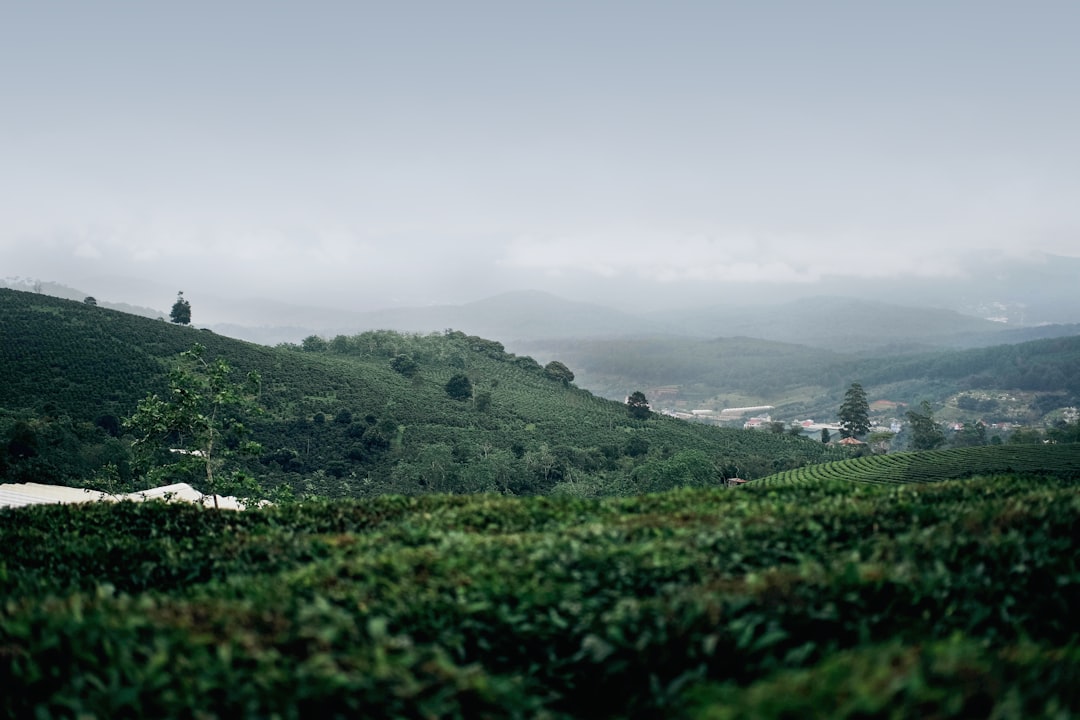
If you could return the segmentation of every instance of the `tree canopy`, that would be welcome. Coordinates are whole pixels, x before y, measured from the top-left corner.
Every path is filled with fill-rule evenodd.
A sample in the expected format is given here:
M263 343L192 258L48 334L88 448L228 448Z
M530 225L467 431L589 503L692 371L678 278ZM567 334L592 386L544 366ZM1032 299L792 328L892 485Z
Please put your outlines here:
M472 395L473 389L471 381L466 375L458 373L452 376L446 384L445 389L448 395L452 398L459 400L464 400L469 399Z
M934 420L932 408L928 401L922 401L921 406L922 413L910 410L905 414L911 427L911 436L910 445L912 450L934 450L945 443L945 436L938 423Z
M558 361L553 360L544 367L544 372L546 376L554 380L559 381L566 385L574 381L575 375L566 365Z
M170 316L172 322L181 325L189 325L191 322L191 307L189 302L183 296L183 292L179 290L176 300L171 309Z
M651 409L645 395L640 391L634 391L628 398L626 402L629 414L636 419L647 419L651 414Z
M166 474L185 465L198 467L205 476L204 491L216 497L225 490L235 492L242 486L252 486L253 482L242 473L234 472L227 476L215 472L235 452L257 455L262 450L258 444L249 440L240 441L247 432L241 420L242 415L254 412L255 406L252 396L260 381L259 373L251 371L243 383L233 383L229 377L233 369L224 358L207 361L205 347L197 342L190 350L180 353L180 364L169 374L169 393L163 398L151 393L139 403L135 413L124 423L136 436L136 446L149 448L151 458L162 458L161 448L169 460L162 469ZM154 468L148 473L156 477L161 470Z
M416 376L420 369L418 363L408 354L402 353L395 356L391 362L391 368L395 371L406 377L411 378Z
M325 352L328 347L327 341L322 337L313 334L306 337L302 340L301 349L306 352Z
M844 400L839 410L839 415L842 437L847 438L856 437L864 435L870 430L869 413L869 406L866 393L862 386L857 382L851 384L845 395Z

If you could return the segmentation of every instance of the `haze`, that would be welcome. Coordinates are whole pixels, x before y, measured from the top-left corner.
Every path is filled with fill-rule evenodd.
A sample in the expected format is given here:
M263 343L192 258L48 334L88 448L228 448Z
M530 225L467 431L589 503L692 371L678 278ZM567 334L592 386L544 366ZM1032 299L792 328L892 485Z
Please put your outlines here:
M1072 2L229 2L143 3L6 3L0 13L0 276L36 277L75 286L111 300L168 308L177 290L227 299L261 298L353 309L468 301L510 289L539 288L574 298L648 309L729 293L815 292L830 282L969 277L974 259L1040 262L1046 253L1080 257L1080 93L1076 92L1080 6Z

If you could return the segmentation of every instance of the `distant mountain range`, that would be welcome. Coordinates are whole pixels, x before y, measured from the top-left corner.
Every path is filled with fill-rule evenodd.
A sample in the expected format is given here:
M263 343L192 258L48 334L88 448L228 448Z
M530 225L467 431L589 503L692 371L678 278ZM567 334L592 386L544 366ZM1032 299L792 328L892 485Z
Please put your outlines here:
M509 343L542 338L567 337L618 337L630 335L665 333L664 324L600 305L572 301L539 291L521 291L502 294L466 304L395 308L366 312L324 311L309 308L306 323L302 321L300 309L294 308L291 318L301 322L291 327L255 328L226 324L211 326L217 332L256 342L297 342L305 336L314 334L329 338L339 334L352 335L365 330L387 329L405 332L428 333L452 329Z
M211 297L191 298L195 324L229 336L262 344L297 343L311 334L327 338L375 329L427 333L453 329L499 341L511 348L527 343L564 339L603 339L676 336L691 338L748 337L848 352L906 352L938 348L975 347L1076 334L1080 317L1080 296L1074 282L1080 275L1080 259L1048 256L1042 263L981 262L966 277L950 279L828 281L816 286L834 294L779 301L780 293L749 293L736 302L718 299L730 297L730 288L721 289L710 303L689 302L686 308L634 313L598 303L575 301L537 290L514 291L467 303L389 308L365 312L298 305L271 299L229 300ZM56 283L10 278L0 282L0 286L80 300L88 294ZM152 318L167 317L168 312L96 298L102 306ZM206 318L236 318L229 322L202 322Z
M747 337L846 351L873 352L880 349L901 352L939 348L975 347L1076 334L1078 325L1019 327L946 309L901 305L843 297L815 297L776 305L695 307L644 314L629 313L598 304L572 301L539 291L518 291L466 304L390 309L365 313L327 313L322 324L279 328L249 328L225 325L212 326L217 332L257 342L296 342L313 333L327 338L375 329L425 333L454 329L501 341L509 347L557 339L602 339L675 336L700 338Z
M683 335L706 337L750 337L831 349L866 350L884 346L954 346L960 343L980 343L981 339L998 334L1005 328L1002 324L940 308L910 307L865 300L839 297L814 297L779 305L742 307L716 307L654 314L650 317L673 328L681 328Z

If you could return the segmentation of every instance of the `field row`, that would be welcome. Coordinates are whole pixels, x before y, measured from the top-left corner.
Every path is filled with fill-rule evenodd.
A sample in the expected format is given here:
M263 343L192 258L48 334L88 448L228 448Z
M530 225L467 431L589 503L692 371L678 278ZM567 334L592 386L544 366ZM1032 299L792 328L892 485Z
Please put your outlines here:
M972 447L866 456L797 468L757 480L753 484L776 486L823 482L836 480L863 483L916 483L1002 473L1021 473L1048 474L1072 478L1080 477L1080 444L1049 445L1008 445Z
M1080 600L1080 574L1074 546L1080 496L1069 479L1011 476L915 485L810 483L775 489L681 491L597 502L571 498L387 497L365 502L313 503L234 513L152 503L38 507L0 513L0 577L0 685L21 690L0 698L0 715L259 716L632 717L670 716L685 708L709 717L732 705L764 717L762 694L784 686L836 682L838 672L866 684L842 693L870 693L874 679L849 671L852 666L894 670L918 694L927 683L954 691L968 679L991 690L937 717L988 716L999 701L1080 709L1074 692L1077 660L1065 651L1080 639L1073 609ZM804 714L835 717L822 696ZM952 657L969 664L924 679ZM916 705L903 718L935 709Z

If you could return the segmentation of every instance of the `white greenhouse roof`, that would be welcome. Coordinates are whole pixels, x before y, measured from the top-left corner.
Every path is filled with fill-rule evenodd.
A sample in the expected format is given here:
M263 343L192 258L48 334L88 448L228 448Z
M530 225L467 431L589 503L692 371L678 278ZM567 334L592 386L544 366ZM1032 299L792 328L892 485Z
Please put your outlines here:
M181 501L201 504L208 507L214 507L215 495L204 495L185 482L136 492L113 495L98 491L80 488L32 483L0 484L0 507L18 507L39 504L76 503L99 501L120 501L124 500L139 501L158 499ZM234 496L216 496L219 508L236 510L243 509L244 504Z

